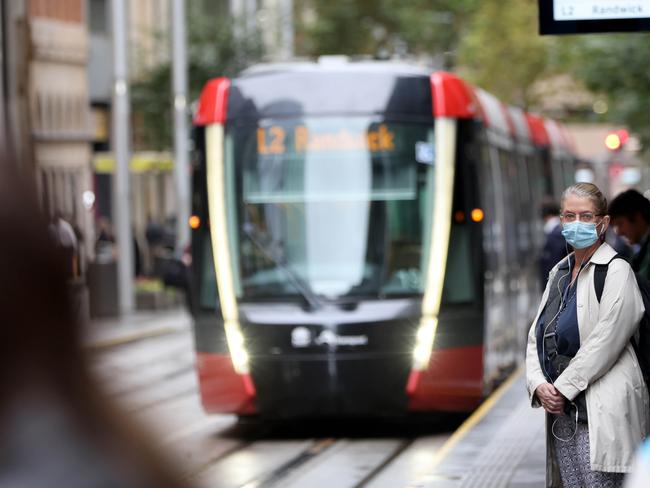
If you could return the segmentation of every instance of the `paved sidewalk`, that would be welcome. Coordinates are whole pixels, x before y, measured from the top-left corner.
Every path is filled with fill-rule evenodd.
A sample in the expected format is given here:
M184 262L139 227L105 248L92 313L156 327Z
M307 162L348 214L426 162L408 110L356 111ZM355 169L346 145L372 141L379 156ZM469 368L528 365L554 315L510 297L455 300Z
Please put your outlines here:
M517 372L462 425L439 454L439 461L435 469L411 486L419 488L532 488L543 487L545 483L545 445L544 414L542 410L531 408L525 388L525 379L522 369Z
M102 349L161 335L169 334L189 329L191 325L191 317L186 307L159 311L137 311L122 317L92 320L85 331L84 344L91 349Z

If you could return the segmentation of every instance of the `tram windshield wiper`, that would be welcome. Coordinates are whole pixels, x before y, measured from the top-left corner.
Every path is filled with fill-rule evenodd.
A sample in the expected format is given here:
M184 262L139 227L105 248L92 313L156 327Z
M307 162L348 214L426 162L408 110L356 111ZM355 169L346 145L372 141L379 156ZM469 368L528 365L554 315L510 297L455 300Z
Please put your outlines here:
M254 231L255 227L251 224L244 224L243 229L244 233L249 239L260 251L265 257L275 264L277 268L283 271L293 286L300 294L310 309L314 310L322 307L323 303L322 299L312 291L308 284L291 268L285 263L273 255L272 251L267 248L256 236Z

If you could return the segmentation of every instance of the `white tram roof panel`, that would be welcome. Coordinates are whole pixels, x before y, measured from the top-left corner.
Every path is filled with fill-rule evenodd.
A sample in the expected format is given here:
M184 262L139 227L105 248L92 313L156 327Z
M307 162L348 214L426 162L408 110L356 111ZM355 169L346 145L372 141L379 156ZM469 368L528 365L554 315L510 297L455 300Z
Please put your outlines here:
M267 118L295 116L317 116L369 114L381 113L393 116L409 116L427 118L432 118L431 73L429 69L404 62L372 61L362 61L348 62L343 59L336 58L325 63L299 62L262 64L251 67L233 80L228 105L228 120L257 120Z
M278 63L260 63L243 70L238 77L246 77L284 72L309 73L319 73L325 71L355 73L394 73L398 74L429 77L435 71L434 67L402 61L351 60L344 56L323 56L317 61L302 61Z
M546 130L549 137L550 144L551 148L554 152L570 152L569 142L565 136L563 132L562 128L559 123L554 120L548 119L544 119L544 125Z
M531 141L531 135L529 127L526 118L525 112L521 108L514 106L508 106L508 111L513 125L515 137L519 140Z
M483 113L487 124L490 128L495 129L504 134L510 134L511 130L507 120L504 105L493 95L480 88L474 88L475 93L483 110Z

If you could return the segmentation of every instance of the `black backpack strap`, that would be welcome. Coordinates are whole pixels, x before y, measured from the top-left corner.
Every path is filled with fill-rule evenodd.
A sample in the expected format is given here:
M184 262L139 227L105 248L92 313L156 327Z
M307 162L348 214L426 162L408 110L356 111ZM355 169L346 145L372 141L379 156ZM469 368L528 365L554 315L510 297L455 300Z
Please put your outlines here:
M603 290L605 287L605 278L607 278L607 270L609 269L609 265L614 259L619 258L625 260L625 258L619 254L615 254L613 258L609 260L608 264L594 264L595 267L594 272L594 287L596 290L596 298L598 299L598 303L600 303L600 299L603 295Z
M609 265L614 259L619 258L624 259L617 254L606 264L595 264L594 277L594 284L596 296L599 303L601 299L604 287L605 280L607 275Z
M594 284L596 296L599 303L601 299L604 287L604 284L608 270L608 264L596 264L594 272Z

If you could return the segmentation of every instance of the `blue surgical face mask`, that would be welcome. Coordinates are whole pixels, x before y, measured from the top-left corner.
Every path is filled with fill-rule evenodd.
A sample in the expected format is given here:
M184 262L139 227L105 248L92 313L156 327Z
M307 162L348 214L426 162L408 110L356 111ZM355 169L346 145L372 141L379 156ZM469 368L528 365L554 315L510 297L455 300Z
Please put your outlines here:
M579 221L568 223L563 225L562 233L567 243L575 249L582 249L587 248L596 243L599 237L595 223L586 223Z

